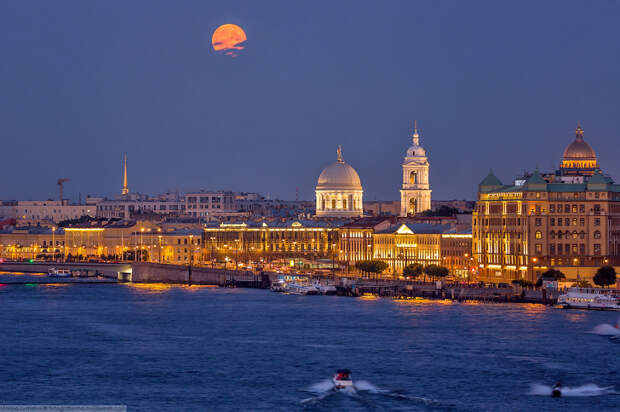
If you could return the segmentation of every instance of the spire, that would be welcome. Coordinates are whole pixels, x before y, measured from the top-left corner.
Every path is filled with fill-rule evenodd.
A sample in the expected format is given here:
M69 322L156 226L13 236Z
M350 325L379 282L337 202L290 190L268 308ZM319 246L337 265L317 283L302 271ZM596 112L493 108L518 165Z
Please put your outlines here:
M413 138L413 142L415 146L419 146L419 136L417 126L417 120L414 120L414 129Z
M123 186L121 194L123 195L127 195L129 192L127 181L127 157L125 153L124 158L124 165L123 182Z
M343 163L344 162L342 156L342 152L341 145L339 145L337 151L337 161L341 163Z
M576 131L576 140L579 141L583 141L583 135L584 133L582 128L580 124L580 121L578 121L578 125Z

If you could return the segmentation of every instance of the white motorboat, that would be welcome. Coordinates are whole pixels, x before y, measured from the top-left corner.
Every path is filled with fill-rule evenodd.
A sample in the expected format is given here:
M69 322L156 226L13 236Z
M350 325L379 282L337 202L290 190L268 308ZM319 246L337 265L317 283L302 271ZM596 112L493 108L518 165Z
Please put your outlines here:
M620 291L612 289L588 288L569 288L566 292L558 297L558 305L559 305L566 309L573 308L601 310L620 310Z
M319 294L326 295L334 295L337 293L337 289L334 285L326 284L322 284L319 282L314 282L313 285L317 290Z
M71 277L72 273L70 269L61 269L53 268L53 267L48 269L48 276L53 277Z
M319 293L317 289L313 286L308 284L294 282L287 285L287 286L285 291L290 294L299 295L315 295Z
M282 292L286 291L286 286L287 286L284 280L282 279L278 279L272 283L270 289L275 292Z
M353 386L353 382L351 378L351 371L347 369L339 369L333 377L332 381L336 390L340 390L354 387Z

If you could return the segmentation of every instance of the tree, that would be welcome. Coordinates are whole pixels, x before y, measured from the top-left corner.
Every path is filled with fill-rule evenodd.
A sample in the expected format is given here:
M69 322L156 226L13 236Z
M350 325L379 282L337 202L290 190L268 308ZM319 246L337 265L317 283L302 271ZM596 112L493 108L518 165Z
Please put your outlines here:
M459 210L455 208L446 205L442 205L434 210L430 210L430 209L423 212L423 216L430 217L450 217L459 214Z
M433 264L432 264L430 265L429 265L424 268L424 272L433 279L439 277L443 278L449 275L449 270L445 267Z
M584 280L580 280L570 286L572 287L587 288L591 288L593 287L591 283L588 281Z
M512 281L512 284L515 284L524 287L531 287L535 285L534 283L525 279L516 279Z
M388 264L382 261L378 260L366 260L362 261L356 262L355 267L361 271L368 274L372 273L377 275L383 272L388 266Z
M403 271L403 275L415 278L419 276L423 273L424 273L424 269L423 265L419 264L411 264L407 266L406 266Z
M542 274L537 280L536 284L536 287L541 287L544 280L545 281L557 281L563 279L565 279L565 276L561 271L553 269L550 269Z
M597 271L592 281L597 285L602 287L606 287L615 283L616 283L616 273L615 269L611 266L601 266Z

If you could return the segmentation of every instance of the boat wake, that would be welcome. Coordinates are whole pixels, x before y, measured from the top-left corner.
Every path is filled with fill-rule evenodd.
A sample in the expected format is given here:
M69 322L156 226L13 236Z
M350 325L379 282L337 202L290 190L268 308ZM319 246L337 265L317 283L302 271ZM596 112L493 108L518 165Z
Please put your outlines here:
M601 324L594 327L591 331L587 332L590 333L603 336L610 336L614 337L616 336L620 337L620 329L619 329L614 326L610 324Z
M308 388L308 392L315 394L315 396L301 400L301 404L314 404L323 400L327 397L341 395L353 397L359 401L366 402L370 400L364 397L365 392L372 395L380 395L387 398L397 399L422 403L429 406L439 404L439 402L432 399L419 396L412 396L394 391L385 390L380 388L368 381L355 381L352 387L336 390L332 381L328 379L312 385Z
M562 387L562 397L581 397L600 396L612 394L618 393L613 388L613 386L605 387L600 387L595 384L586 384L578 387ZM539 384L532 384L529 395L550 396L552 395L552 387L550 386Z

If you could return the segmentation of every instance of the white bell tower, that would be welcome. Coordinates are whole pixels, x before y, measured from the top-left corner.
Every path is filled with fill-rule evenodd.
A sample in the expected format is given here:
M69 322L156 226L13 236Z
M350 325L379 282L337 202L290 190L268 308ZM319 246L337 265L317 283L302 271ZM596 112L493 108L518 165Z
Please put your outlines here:
M431 192L429 184L429 163L425 151L419 144L419 136L417 128L417 121L414 122L413 144L408 150L402 165L403 176L402 180L400 216L413 215L431 209Z

